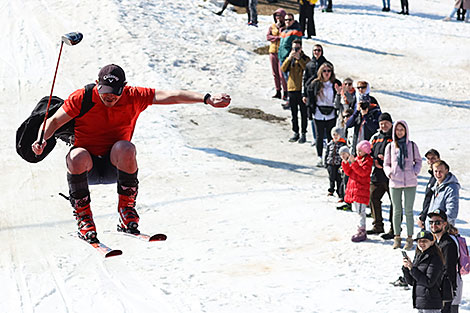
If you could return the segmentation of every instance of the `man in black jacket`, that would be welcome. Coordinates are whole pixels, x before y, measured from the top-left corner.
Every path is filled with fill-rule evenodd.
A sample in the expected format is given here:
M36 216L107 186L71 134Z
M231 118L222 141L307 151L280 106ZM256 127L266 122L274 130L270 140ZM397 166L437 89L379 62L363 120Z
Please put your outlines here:
M392 142L392 132L393 122L389 113L384 112L379 117L379 130L370 140L372 148L371 151L371 156L374 162L371 178L370 191L370 205L373 221L373 228L367 231L367 234L379 234L384 232L384 227L382 213L382 204L381 200L385 193L387 193L390 199L389 186L389 180L383 170L383 163L386 145ZM391 233L393 239L393 225L392 218L393 210L391 205L390 210Z
M456 242L452 239L447 230L448 223L447 222L447 216L445 212L439 209L437 209L427 214L429 220L431 231L436 237L437 241L437 245L441 250L445 260L443 277L447 276L451 282L453 291L455 292L457 288L457 280L458 250ZM450 313L452 301L445 301L441 313Z
M419 216L417 223L420 228L425 228L425 221L427 217L428 211L433 194L432 187L436 184L436 179L433 174L432 166L436 161L440 160L440 155L438 151L434 149L430 149L425 155L427 162L429 166L428 172L431 176L426 186L425 192L425 196L423 202L423 207L422 211Z

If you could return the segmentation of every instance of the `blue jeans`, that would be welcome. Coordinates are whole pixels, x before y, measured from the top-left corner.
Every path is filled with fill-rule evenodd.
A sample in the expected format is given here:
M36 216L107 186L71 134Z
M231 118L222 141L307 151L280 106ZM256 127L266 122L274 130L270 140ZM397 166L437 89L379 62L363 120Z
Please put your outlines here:
M386 8L390 8L390 0L382 0L383 4L383 7Z

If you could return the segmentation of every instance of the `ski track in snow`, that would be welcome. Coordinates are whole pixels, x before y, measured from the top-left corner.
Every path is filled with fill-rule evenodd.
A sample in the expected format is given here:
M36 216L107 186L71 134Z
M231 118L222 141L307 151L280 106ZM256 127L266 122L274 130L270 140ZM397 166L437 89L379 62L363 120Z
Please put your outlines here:
M258 56L251 51L263 45L272 17L260 15L260 28L246 27L246 16L227 10L222 17L210 13L221 7L221 1L131 1L127 0L77 1L18 0L0 3L0 20L4 21L4 36L0 36L0 89L4 96L0 101L0 143L3 147L0 187L5 192L0 214L0 241L4 243L0 258L0 292L1 310L9 313L76 312L203 312L411 312L411 292L388 285L400 275L401 255L376 235L360 245L349 242L357 221L356 214L336 211L335 200L326 197L327 172L313 166L316 156L309 137L306 145L289 144L290 114L280 108L281 102L269 99L274 89L267 56ZM63 236L76 228L69 205L57 193L66 193L64 156L69 149L60 143L41 165L24 163L13 150L12 135L40 97L49 94L58 54L61 34L77 30L85 34L82 44L64 48L53 94L63 97L95 79L99 68L108 63L119 63L126 71L129 84L168 89L180 88L209 92L230 92L234 107L253 107L288 119L278 124L250 120L199 104L150 108L140 116L133 140L138 150L140 189L138 203L143 233L166 232L167 242L147 243L102 232L117 227L115 184L91 187L92 205L100 239L109 246L123 250L124 255L104 260L83 242ZM411 17L380 12L380 2L351 0L347 3L335 3L334 14L315 14L319 42L324 46L326 58L334 63L338 78L368 79L383 109L394 117L406 119L422 154L431 147L439 150L463 185L458 226L463 234L470 237L468 184L470 180L466 158L470 150L463 137L470 117L467 80L470 69L470 24L439 21L454 4L427 0L418 0L411 4ZM423 167L414 212L419 213L427 176ZM470 311L469 277L464 277L464 296L460 311ZM304 41L304 49L309 56L314 41ZM384 218L388 218L389 201L384 200Z

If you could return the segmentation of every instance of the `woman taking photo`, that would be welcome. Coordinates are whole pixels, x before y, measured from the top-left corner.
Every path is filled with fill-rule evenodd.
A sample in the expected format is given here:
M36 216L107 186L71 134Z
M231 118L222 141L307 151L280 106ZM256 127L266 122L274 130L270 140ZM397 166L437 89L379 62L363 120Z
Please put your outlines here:
M401 120L394 123L392 131L392 142L388 144L385 150L384 163L383 168L386 175L389 179L390 194L393 207L393 216L394 240L393 249L401 248L401 224L403 212L403 207L402 200L404 197L404 208L406 220L407 232L408 236L404 248L406 250L411 250L413 246L413 242L412 238L414 225L413 212L413 206L416 194L417 178L422 166L422 160L417 146L413 141L409 140L409 132L407 123Z
M440 313L442 306L442 299L440 289L443 274L444 260L441 250L436 246L433 234L427 230L423 230L418 233L416 240L418 244L413 262L404 254L402 270L404 274L405 281L413 287L412 297L413 301L413 307L417 309L419 313Z
M329 142L331 139L331 131L336 124L337 115L334 102L337 91L341 85L340 81L336 79L333 65L328 62L324 62L319 68L316 79L315 79L308 85L307 90L308 106L313 116L316 136L316 147L318 158L317 166L322 167L323 165L322 159L323 147L323 141L325 133Z

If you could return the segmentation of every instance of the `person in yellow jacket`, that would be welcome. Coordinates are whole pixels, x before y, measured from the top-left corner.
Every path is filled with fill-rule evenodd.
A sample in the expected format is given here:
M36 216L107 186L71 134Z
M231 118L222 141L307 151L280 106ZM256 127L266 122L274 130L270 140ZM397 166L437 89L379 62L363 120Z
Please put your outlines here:
M305 34L305 30L307 27L307 39L311 39L313 35L316 36L316 33L314 19L314 11L315 5L318 0L299 0L299 20L301 28L302 33Z
M287 101L287 84L285 79L281 71L281 65L279 61L278 53L280 41L280 33L286 28L285 21L286 12L284 9L280 8L273 13L274 23L269 27L267 35L267 40L270 41L269 52L269 56L276 90L276 94L272 97L281 99L281 84L282 86L283 94L282 99Z
M288 78L287 83L289 104L292 115L292 129L294 133L293 137L288 140L291 142L305 143L306 141L307 124L308 120L307 111L307 106L302 100L303 73L310 59L302 50L302 41L299 39L295 39L292 44L292 49L289 55L282 64L281 68L283 72L288 73ZM301 128L302 136L299 135L298 113L300 107L301 119Z

